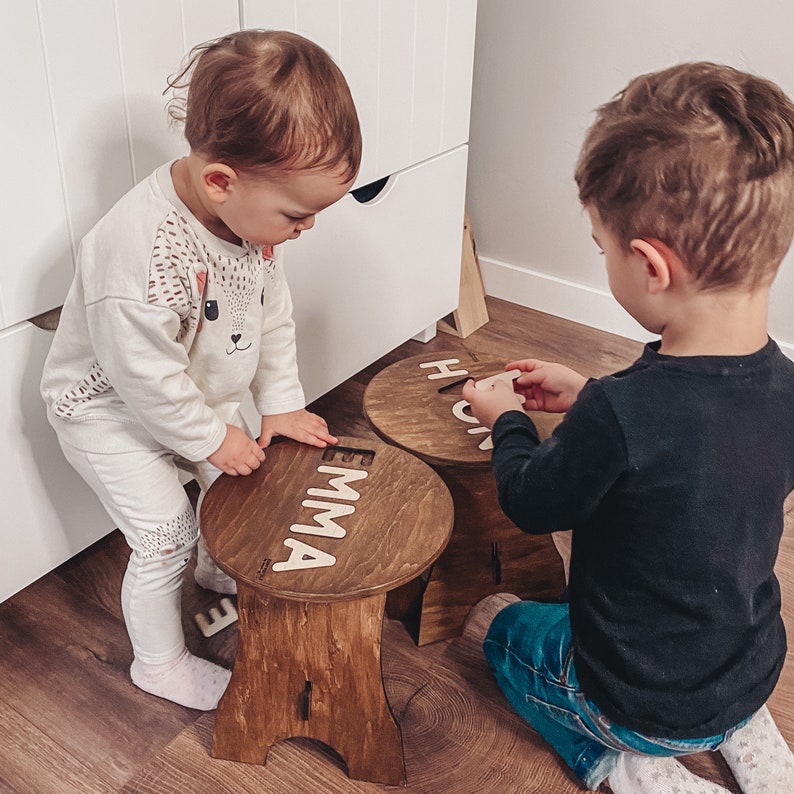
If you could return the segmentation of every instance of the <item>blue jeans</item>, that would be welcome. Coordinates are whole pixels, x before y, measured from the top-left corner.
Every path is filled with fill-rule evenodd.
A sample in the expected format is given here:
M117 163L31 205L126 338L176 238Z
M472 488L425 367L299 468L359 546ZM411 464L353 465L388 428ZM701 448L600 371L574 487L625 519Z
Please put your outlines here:
M596 790L614 769L621 752L631 752L654 756L676 756L715 749L746 721L725 733L701 739L665 739L646 736L611 722L588 700L580 689L573 662L572 641L568 605L521 601L506 607L495 617L484 642L485 655L495 674L498 683L516 712L544 737L590 790Z

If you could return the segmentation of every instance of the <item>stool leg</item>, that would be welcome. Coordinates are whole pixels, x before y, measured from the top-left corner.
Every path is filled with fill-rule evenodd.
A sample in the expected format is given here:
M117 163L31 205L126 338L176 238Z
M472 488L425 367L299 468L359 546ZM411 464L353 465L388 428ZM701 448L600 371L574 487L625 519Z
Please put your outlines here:
M298 736L316 739L335 749L346 762L350 778L394 785L404 784L405 778L401 733L388 705L383 687L380 663L381 634L385 595L328 603L290 601L261 595L257 591L238 582L239 643L232 679L217 709L212 753L213 757L263 764L271 747L279 741Z
M464 621L472 607L485 596L499 592L509 592L523 599L546 601L558 599L564 590L565 580L561 559L550 537L529 535L521 532L501 511L492 475L487 470L445 467L438 470L449 489L455 506L454 530L448 546L433 566L422 600L417 645L423 645L460 635Z

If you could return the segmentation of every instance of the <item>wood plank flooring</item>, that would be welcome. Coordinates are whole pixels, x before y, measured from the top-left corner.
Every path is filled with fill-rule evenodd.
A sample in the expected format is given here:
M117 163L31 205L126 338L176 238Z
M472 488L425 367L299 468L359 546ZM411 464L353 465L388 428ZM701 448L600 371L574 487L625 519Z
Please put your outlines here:
M345 792L398 792L396 788L350 780L335 753L308 740L289 740L272 749L265 767L219 761L208 756L215 715L190 710L142 693L129 682L131 651L121 617L119 591L128 551L122 536L115 532L0 606L0 792L17 794L186 793L341 794ZM417 649L401 623L384 621L382 667L388 697L402 728L408 782L404 791L421 794L569 794L583 790L542 740L513 714L493 682L476 643L466 636ZM505 360L533 356L561 361L593 377L619 369L637 358L640 344L489 298L490 322L465 340L442 334L427 344L406 343L317 401L313 407L337 434L373 437L360 409L365 386L376 372L398 359L423 352L471 351ZM193 652L231 666L236 648L235 626L207 640L200 635L191 616L216 604L219 597L196 586L188 574L184 591L184 621L188 643ZM789 514L778 566L784 597L784 614L790 636L794 636L794 513ZM790 653L784 673L769 706L789 744L794 743L794 664ZM718 754L702 754L686 761L691 768L735 791L739 791Z

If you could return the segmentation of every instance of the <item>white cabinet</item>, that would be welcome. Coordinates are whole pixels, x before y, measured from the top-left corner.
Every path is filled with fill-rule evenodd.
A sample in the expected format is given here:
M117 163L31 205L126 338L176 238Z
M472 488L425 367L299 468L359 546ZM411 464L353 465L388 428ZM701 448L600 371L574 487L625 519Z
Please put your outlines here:
M0 413L6 447L0 476L0 545L5 549L0 567L0 601L112 529L96 499L63 459L38 394L38 382L51 335L25 320L60 305L71 282L78 240L121 195L163 162L186 151L180 132L169 128L162 90L192 45L246 26L291 29L317 41L334 56L349 81L361 120L365 154L355 188L389 176L384 191L365 205L348 196L319 216L316 227L286 248L286 267L294 298L301 372L308 398L314 399L455 308L457 301L476 6L476 0L137 0L83 0L79 3L42 0L0 5L0 23L15 45L0 52L0 64L9 78L0 87L5 122L0 133L10 172L1 230L7 246L0 267L0 358L5 366Z

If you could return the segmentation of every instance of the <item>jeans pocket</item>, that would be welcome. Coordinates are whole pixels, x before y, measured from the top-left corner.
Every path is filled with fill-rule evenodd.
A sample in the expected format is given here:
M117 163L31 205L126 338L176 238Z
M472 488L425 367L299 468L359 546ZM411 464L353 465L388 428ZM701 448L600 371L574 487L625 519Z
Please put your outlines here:
M581 692L577 692L576 697L577 712L582 716L583 723L589 726L590 731L598 741L611 749L621 752L636 752L636 747L621 734L621 730L595 707Z
M566 654L561 671L560 680L561 685L567 688L574 689L578 688L578 683L572 674L573 670L572 666L573 662L573 655L574 651L572 645L570 645ZM575 680L571 681L572 677Z
M589 727L575 711L548 703L527 693L526 701L529 706L563 728L603 745L612 746ZM623 749L618 746L611 749Z

